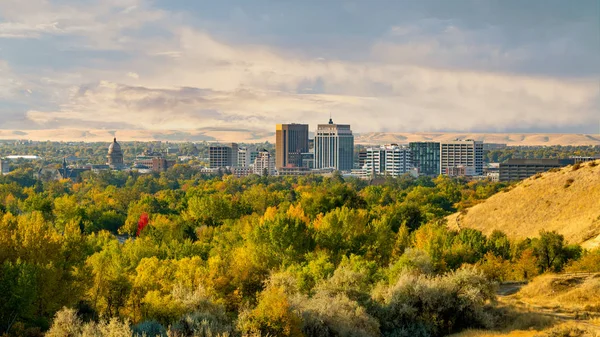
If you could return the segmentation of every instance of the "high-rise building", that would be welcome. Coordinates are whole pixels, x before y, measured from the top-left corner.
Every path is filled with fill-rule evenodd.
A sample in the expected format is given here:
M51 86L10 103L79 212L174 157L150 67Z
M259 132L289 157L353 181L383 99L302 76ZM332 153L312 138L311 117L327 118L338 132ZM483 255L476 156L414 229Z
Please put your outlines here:
M248 167L252 165L258 154L258 151L255 150L251 148L241 147L243 148L239 148L238 152L237 163L237 167Z
M211 145L209 148L209 168L220 168L231 167L237 165L238 161L238 143L231 143L222 145L218 144Z
M255 160L253 169L255 174L262 175L275 175L275 163L272 157L268 151L263 149L262 151L259 151L257 156Z
M443 142L440 145L440 166L441 174L452 176L479 176L483 175L483 142L472 140L455 140L457 141Z
M9 173L10 172L9 161L3 158L0 158L0 174L5 175Z
M370 176L381 175L387 175L396 177L410 172L412 168L410 148L402 147L394 144L378 147L373 147L367 148L363 169L365 174Z
M113 141L108 148L107 163L111 169L122 169L124 166L124 161L123 157L124 157L122 150L119 143L115 140L117 139L115 137Z
M353 168L354 144L354 137L351 130L350 125L334 124L331 118L328 124L319 124L316 131L314 142L314 150L315 156L314 163L316 169L331 168L342 171L349 171Z
M276 129L276 168L287 167L298 167L302 166L302 153L308 152L309 148L309 126L306 124L277 124Z
M440 175L440 142L411 142L409 145L412 157L412 164L417 170L419 175L436 176Z
M360 169L364 167L367 157L367 150L365 149L363 149L358 152L358 168Z

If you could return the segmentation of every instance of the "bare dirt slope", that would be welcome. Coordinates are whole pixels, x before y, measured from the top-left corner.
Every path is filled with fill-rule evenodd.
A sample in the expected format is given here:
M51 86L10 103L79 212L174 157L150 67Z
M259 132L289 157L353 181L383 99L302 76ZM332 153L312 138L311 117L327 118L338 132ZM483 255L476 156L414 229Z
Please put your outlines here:
M557 172L548 172L521 182L509 191L498 193L482 203L468 209L466 214L455 214L448 217L448 225L454 228L460 228L465 227L478 229L487 234L495 230L501 230L513 238L524 238L537 236L540 230L554 230L564 235L566 240L572 243L583 243L584 247L590 248L600 245L600 160L592 163L582 164L578 170L571 166L564 168Z

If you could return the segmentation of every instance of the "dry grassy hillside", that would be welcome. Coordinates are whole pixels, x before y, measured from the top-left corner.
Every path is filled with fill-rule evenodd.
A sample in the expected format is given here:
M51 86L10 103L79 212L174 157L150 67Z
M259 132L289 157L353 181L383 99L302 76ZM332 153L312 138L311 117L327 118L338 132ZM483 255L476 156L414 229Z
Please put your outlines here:
M449 225L454 228L461 227L475 228L487 234L497 229L503 231L512 238L521 238L537 236L541 229L554 230L564 235L567 240L572 243L584 243L585 247L591 248L600 245L600 160L590 163L582 164L580 168L570 166L564 168L557 172L549 172L524 180L509 191L498 193L482 203L468 209L466 214L454 214L448 218Z
M428 133L415 133L371 132L365 133L357 134L355 142L359 144L374 144L397 143L404 144L409 142L424 141L435 141L439 142L457 139L471 139L483 141L486 143L497 143L506 144L510 146L530 146L573 145L600 145L600 135L572 134L561 134L545 133L541 134L527 133Z
M71 128L32 130L0 130L0 139L26 139L42 141L48 140L61 141L85 141L90 142L111 140L114 136L123 141L157 141L155 140L178 142L187 141L256 142L275 141L274 125L272 130L246 130L209 127L185 130L135 130L83 129ZM545 133L541 134L529 133L406 133L381 132L371 132L367 133L355 133L355 144L382 144L397 143L404 144L417 141L450 141L456 139L472 139L479 140L489 143L500 143L512 146L523 146L580 145L600 145L600 134L555 134ZM314 131L315 125L310 125L311 131Z

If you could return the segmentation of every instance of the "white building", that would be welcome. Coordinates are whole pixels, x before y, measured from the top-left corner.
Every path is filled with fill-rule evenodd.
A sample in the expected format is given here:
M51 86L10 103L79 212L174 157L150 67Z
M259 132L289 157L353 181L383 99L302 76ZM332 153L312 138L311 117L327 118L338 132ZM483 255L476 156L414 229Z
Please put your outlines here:
M409 148L400 146L396 144L392 144L379 147L375 147L367 148L366 153L366 157L363 168L364 174L368 176L383 175L387 175L395 177L403 175L407 173L411 173L412 168L411 152Z
M5 159L1 158L0 159L0 174L5 175L9 173L10 172L9 161Z
M353 167L354 143L354 137L351 130L350 125L334 124L331 118L328 124L319 124L314 139L314 166L316 169L331 168L342 171L350 171Z
M442 142L440 145L440 164L441 174L452 176L483 176L483 141L467 140L458 140L447 142Z
M251 167L253 164L259 152L254 149L243 147L242 147L238 149L237 162L237 167Z
M253 170L255 174L262 175L266 173L269 175L275 175L275 159L267 150L263 150L258 152L258 154L254 162Z

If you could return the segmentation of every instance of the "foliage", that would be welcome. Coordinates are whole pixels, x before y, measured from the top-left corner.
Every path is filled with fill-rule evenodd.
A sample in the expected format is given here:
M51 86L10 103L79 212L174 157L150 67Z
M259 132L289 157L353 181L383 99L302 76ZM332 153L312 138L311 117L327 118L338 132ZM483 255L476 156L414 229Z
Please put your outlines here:
M410 273L405 273L401 275L397 282L386 288L379 291L375 296L380 305L377 315L382 325L381 330L383 336L444 336L467 327L482 327L491 326L492 318L485 308L485 304L495 296L495 286L482 273L470 268L464 268L444 275L432 277Z
M545 271L593 265L596 256L588 252L578 266L580 247L568 245L555 233L540 233L540 237L515 243L500 231L487 236L473 229L450 230L443 217L480 201L499 191L505 184L442 177L434 178L390 177L378 186L340 176L262 177L205 176L190 166L177 165L164 173L143 175L135 172L88 172L79 180L42 181L34 179L32 166L0 177L0 333L11 337L31 333L72 334L76 336L101 336L106 330L121 334L143 333L176 336L238 336L242 334L289 336L367 336L429 333L438 334L487 324L481 301L488 298L490 280L526 279ZM466 271L465 265L476 265L482 272ZM407 298L404 312L396 298ZM453 317L449 312L459 312L464 318ZM80 153L96 153L82 148Z

